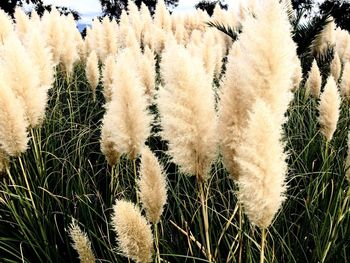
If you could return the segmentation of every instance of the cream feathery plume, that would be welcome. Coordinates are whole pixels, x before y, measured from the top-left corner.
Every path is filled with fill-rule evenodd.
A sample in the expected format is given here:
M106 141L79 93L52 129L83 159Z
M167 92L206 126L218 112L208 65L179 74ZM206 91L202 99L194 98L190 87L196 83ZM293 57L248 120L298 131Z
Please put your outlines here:
M65 71L68 80L69 80L73 72L74 68L74 63L79 60L78 45L78 43L76 37L76 32L77 30L73 16L70 13L69 15L65 17L60 19L61 21L62 29L65 40L64 47L62 50L61 55L61 59L64 71Z
M118 36L118 47L119 49L126 48L128 47L125 42L125 38L126 39L128 34L132 34L132 33L130 29L130 25L129 18L126 11L124 10L123 9L119 19ZM133 34L135 37L136 40L136 36Z
M346 99L350 104L350 62L346 62L344 66L342 77L340 85L340 91L342 96L346 98Z
M347 148L347 156L345 162L345 172L346 178L350 184L350 132L348 133Z
M92 51L95 51L99 59L102 60L103 56L103 47L102 45L104 37L103 27L101 23L98 19L93 19L92 24L92 32L91 30L94 46L94 47Z
M14 33L14 30L12 21L10 17L1 9L0 10L0 44L2 44L6 38L10 35Z
M96 98L96 89L98 85L100 76L98 61L97 55L95 51L92 51L89 55L87 59L86 66L86 76L89 84L92 91L94 101Z
M141 4L140 13L140 15L142 22L147 24L152 23L152 19L149 9L143 1Z
M138 263L147 263L152 261L153 243L153 237L152 232L150 226L145 218L141 214L138 208L132 203L128 201L121 200L117 200L113 208L112 221L111 223L117 235L118 242L119 248L124 255Z
M41 27L41 19L37 12L36 12L34 8L31 12L30 19L31 25L34 26L39 27L36 29L41 29L39 30L43 29Z
M250 17L246 19L243 26L244 31L240 36L240 41L245 61L239 61L241 69L242 76L248 75L248 82L254 89L257 97L261 98L274 109L277 116L276 120L281 124L285 120L284 115L292 98L291 89L295 66L292 62L296 55L296 45L293 40L291 34L291 26L286 12L283 6L277 0L267 0L257 7L255 17Z
M215 70L218 59L218 57L220 53L220 46L217 44L215 44L215 36L212 30L207 30L204 34L203 38L203 42L202 55L205 68L208 75L212 78L214 75Z
M161 120L163 138L169 142L169 153L172 157L175 163L179 165L182 172L191 175L196 175L198 180L202 182L206 180L208 171L217 153L216 138L216 118L214 96L209 76L206 73L203 64L199 58L191 56L185 48L175 44L172 44L168 46L163 54L161 65L161 74L164 80L164 88L159 89L158 103Z
M30 29L31 25L29 17L28 17L22 9L21 7L17 6L15 10L14 16L15 18L16 23L15 25L16 31L18 36L22 42L23 44L26 35Z
M44 89L47 92L51 87L54 81L54 77L55 73L51 50L47 47L41 35L41 32L34 27L32 27L26 37L25 43L28 51L34 63L38 66L39 70L39 75L40 87Z
M102 22L103 32L101 47L101 54L103 62L109 55L115 56L116 55L118 50L117 33L118 27L117 23L114 18L110 21L108 17L105 17Z
M70 225L69 226L69 236L71 237L72 241L72 246L76 251L78 253L79 257L81 263L95 263L96 259L92 250L91 243L87 235L84 231L81 230L77 223L73 218L72 221Z
M314 98L318 98L320 95L322 80L320 73L319 66L318 68L317 63L315 59L312 63L311 69L308 75L307 81L306 81L305 86L307 97L310 93Z
M333 76L336 82L337 83L340 77L341 73L341 61L339 56L337 52L335 50L334 57L330 66L331 73Z
M226 73L224 77L223 89L219 109L219 127L218 131L220 140L221 151L223 155L224 164L234 179L238 179L237 165L235 160L236 148L240 144L248 118L248 113L257 98L264 100L270 107L274 109L275 119L280 126L285 120L284 115L292 98L291 93L292 80L295 69L295 63L290 63L296 57L296 47L291 37L290 28L290 24L286 13L282 6L276 0L266 0L256 12L256 16L246 18L244 26L244 31L240 36L240 40L233 45L229 56ZM274 50L273 54L270 50Z
M4 151L6 155L14 156L18 156L26 151L29 139L27 135L27 128L28 124L25 118L25 113L22 105L19 99L17 99L14 93L6 82L2 75L0 77L0 142L1 148L0 152ZM3 72L3 66L0 66L0 72ZM1 159L3 160L3 156Z
M164 0L158 0L156 6L154 17L154 24L159 28L164 30L170 33L172 25L171 24L171 17L168 10L167 9Z
M239 63L243 60L243 56L239 42L235 42L232 47L228 56L228 59L226 73L224 77L222 92L220 97L218 126L218 133L220 140L220 149L223 156L223 162L233 179L237 179L238 175L237 164L234 158L236 155L236 149L242 139L244 127L247 125L247 117L249 108L254 102L254 96L255 98L253 87L247 85L247 81L246 78L242 78L240 65Z
M39 73L39 68L34 62L30 55L21 43L19 39L13 36L6 39L4 44L1 48L1 52L4 65L4 75L9 85L20 100L24 107L27 118L31 127L36 127L41 125L44 119L48 96L47 91L40 86Z
M144 54L140 55L140 59L138 61L138 67L139 71L140 79L144 88L144 93L147 99L147 104L151 104L154 95L155 89L156 70L155 67L155 60L153 51L151 51L149 47L146 46L144 49Z
M54 8L49 12L45 11L43 16L42 19L43 31L47 42L53 54L53 60L56 66L57 64L58 66L64 47L64 41L65 39L64 32L61 27L62 23L60 15L56 8Z
M320 131L322 135L326 138L327 142L331 141L331 140L336 129L337 123L339 118L340 106L340 102L341 102L339 93L334 79L331 75L327 80L324 90L320 97L320 100L318 108L319 112L319 118L318 118L320 125Z
M324 56L326 52L329 47L333 47L335 44L335 25L334 20L331 16L327 21L327 23L322 31L316 36L312 42L311 46L312 54L319 57Z
M87 56L93 51L97 50L97 48L98 44L96 43L94 38L94 34L91 28L89 27L87 27L86 30L86 36L84 40L84 56L86 60L87 58Z
M131 27L135 34L135 36L139 43L141 43L141 37L143 26L143 22L141 19L140 13L134 1L128 1L127 9L128 11L128 15Z
M163 168L158 161L156 157L150 150L148 147L144 147L141 153L140 178L137 182L139 190L139 195L142 205L146 212L146 216L149 221L154 224L158 223L163 212L167 199L167 187L166 176Z
M143 90L138 75L137 69L133 67L125 67L125 65L130 65L130 61L134 60L131 50L127 49L118 54L116 62L116 73L114 80L114 84L111 102L107 104L107 107L102 126L101 137L102 141L106 140L115 144L115 151L121 154L128 154L131 159L135 159L138 154L140 153L143 146L150 133L150 129L151 117L147 111L147 106L146 99L143 95Z
M350 35L348 31L337 28L335 32L336 38L336 50L339 55L340 58L343 64L344 63L347 61L350 62Z
M238 199L243 205L244 210L248 217L251 223L263 229L269 227L277 212L285 199L286 185L285 181L287 173L286 155L284 152L284 146L281 140L281 128L280 123L276 120L275 115L264 101L257 99L249 115L249 121L244 133L242 142L237 148L237 153L236 158L240 175L238 181L239 190L238 193Z
M110 55L106 58L105 63L103 69L103 93L105 100L107 103L111 101L112 97L113 89L113 84L114 76L117 74L116 69L116 62L115 57L114 55Z

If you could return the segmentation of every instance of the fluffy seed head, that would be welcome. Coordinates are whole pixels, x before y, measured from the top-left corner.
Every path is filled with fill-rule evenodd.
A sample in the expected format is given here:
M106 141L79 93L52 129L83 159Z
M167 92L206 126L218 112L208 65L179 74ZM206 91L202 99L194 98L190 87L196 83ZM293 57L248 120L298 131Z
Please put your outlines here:
M41 88L39 77L40 74L38 66L34 62L30 55L21 43L17 37L10 37L5 40L4 44L1 48L1 54L4 65L4 75L8 82L8 84L12 89L21 102L24 107L27 118L31 127L35 127L40 126L44 119L47 102L47 90Z
M244 30L240 36L240 40L233 45L229 56L226 73L224 80L219 112L219 130L220 145L224 160L224 164L235 180L238 176L237 169L237 165L235 161L236 148L240 144L248 118L248 113L257 98L263 99L270 107L274 109L272 113L276 115L276 121L281 125L285 120L284 115L292 98L291 93L292 81L295 70L295 64L290 62L296 58L296 47L291 37L290 28L290 24L286 13L282 6L276 0L267 0L257 9L255 17L247 17L243 26Z
M158 102L162 128L163 128L162 135L169 143L169 154L184 173L197 176L200 181L205 179L212 162L216 155L216 115L214 105L214 97L210 78L206 73L203 65L200 59L192 56L186 49L173 43L166 50L163 54L163 59L161 63L161 71L165 86L159 90Z
M331 71L331 73L336 81L337 83L340 77L341 71L341 61L339 56L337 52L335 52L334 57L334 59L333 59L330 67Z
M132 203L127 201L121 200L117 200L113 207L112 224L115 231L117 235L119 247L122 253L127 257L139 263L146 263L151 262L152 258L153 244L153 239L152 232L150 226L145 218L141 214L138 208Z
M283 151L284 147L281 141L281 127L267 104L261 100L257 100L254 105L249 115L249 122L244 134L242 142L237 149L236 160L238 164L239 175L238 180L239 190L238 195L239 201L243 204L244 210L248 217L251 223L261 228L267 228L271 223L277 212L280 208L285 198L286 185L285 180L287 172L286 155Z
M96 89L98 85L100 76L98 65L98 59L97 55L95 51L92 51L88 57L87 59L86 66L86 76L91 89L93 94L93 95L94 100L96 96Z
M71 237L72 241L72 247L77 251L81 263L95 263L96 259L94 255L91 247L91 243L86 233L80 229L75 220L73 219L69 227L69 236Z
M316 60L315 59L312 63L312 66L308 76L308 78L305 84L306 92L308 94L310 93L314 98L318 98L320 96L321 86L322 81L319 68L318 68Z
M114 55L109 55L105 61L105 63L103 69L103 92L106 102L110 102L112 98L114 77L117 73L116 72L116 63Z
M138 77L137 69L133 67L127 67L124 65L130 65L130 61L135 61L131 50L127 49L117 55L116 69L116 73L114 80L112 100L108 103L106 113L103 120L102 131L102 140L104 140L104 134L110 138L115 144L115 150L121 154L128 154L131 159L134 159L140 153L143 146L150 133L150 126L151 118L147 110L147 106L146 99L143 95L143 90Z
M163 212L164 206L166 204L167 196L167 189L166 176L164 171L162 167L159 163L157 159L151 151L146 146L142 151L141 155L140 178L138 181L139 193L140 198L142 205L146 211L147 218L150 222L154 224L158 223Z
M14 33L13 26L13 24L10 17L2 10L0 10L0 43L3 43L6 38L10 35Z
M334 47L335 43L335 25L334 21L332 17L329 17L327 24L321 32L316 36L312 42L312 47L311 45L312 52L314 56L324 56L328 48L333 47Z
M0 140L1 150L0 152L4 152L8 155L13 156L18 156L26 151L28 142L27 129L28 124L25 118L25 113L22 105L19 99L17 99L14 93L4 79L3 76L0 76ZM2 65L0 68L0 72L2 72Z
M340 98L338 90L334 79L331 75L327 80L324 90L320 97L319 108L318 106L319 111L319 115L320 131L326 139L327 141L331 140L336 129L337 124L339 116L340 106Z
M54 73L55 75L54 66L54 62L53 62L51 50L47 47L45 42L42 37L40 31L33 27L30 30L30 34L28 34L25 42L29 53L34 63L38 66L39 72L39 79L41 88L47 92L51 87L54 80Z

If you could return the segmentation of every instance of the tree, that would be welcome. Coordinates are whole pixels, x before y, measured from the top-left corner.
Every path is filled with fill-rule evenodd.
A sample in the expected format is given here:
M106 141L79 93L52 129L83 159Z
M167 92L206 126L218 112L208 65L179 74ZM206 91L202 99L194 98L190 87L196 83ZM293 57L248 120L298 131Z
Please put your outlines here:
M320 12L321 14L325 14L329 13L334 18L336 25L343 29L349 31L350 33L350 2L346 1L334 0L326 0L319 6Z
M209 16L212 16L213 13L216 5L218 4L219 5L221 9L223 9L227 10L228 6L228 5L224 3L220 0L214 1L203 0L201 1L195 5L196 10L197 9L200 9L207 12Z
M119 19L120 16L123 10L126 10L127 6L128 0L99 0L101 4L103 16L107 16L112 17ZM140 8L140 7L143 2L149 9L152 15L154 13L157 2L157 0L134 0L135 4ZM164 0L165 4L170 7L174 7L177 6L179 0Z
M13 17L15 10L16 6L23 6L23 4L31 4L35 7L34 8L38 13L41 16L44 12L46 10L50 11L52 9L52 5L45 5L42 0L1 0L0 3L0 8L10 15L12 17ZM75 20L81 19L77 11L72 10L65 7L57 7L58 11L62 14L67 14L71 13L73 16Z

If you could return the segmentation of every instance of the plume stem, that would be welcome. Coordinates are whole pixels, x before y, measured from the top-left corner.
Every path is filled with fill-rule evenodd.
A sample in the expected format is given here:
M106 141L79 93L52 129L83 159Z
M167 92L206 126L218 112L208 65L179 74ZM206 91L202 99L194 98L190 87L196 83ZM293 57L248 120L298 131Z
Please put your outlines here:
M239 241L239 248L238 263L240 263L242 262L242 258L243 242L242 228L243 212L242 206L239 202L238 207L239 205L239 214L238 212L239 220L239 231L238 235Z
M260 259L260 263L264 263L265 259L264 254L265 246L266 234L266 230L267 229L263 228L260 230L262 231L261 244Z
M204 181L202 180L201 179L199 183L200 197L202 209L203 219L204 225L205 235L207 250L207 257L209 262L213 262L212 259L211 251L210 246L209 227L208 212L207 204L207 200L206 196L204 192ZM197 178L199 178L198 175Z
M159 240L158 225L156 222L154 225L155 240L156 252L156 262L159 263L161 262L159 247Z

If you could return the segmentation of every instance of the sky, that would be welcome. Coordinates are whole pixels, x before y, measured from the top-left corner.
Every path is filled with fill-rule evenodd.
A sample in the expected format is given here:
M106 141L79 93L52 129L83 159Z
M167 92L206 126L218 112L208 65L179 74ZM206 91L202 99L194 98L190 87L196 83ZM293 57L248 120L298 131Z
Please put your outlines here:
M101 11L101 7L98 0L44 0L43 2L46 4L52 4L58 6L62 6L69 7L79 12L82 18L80 22L83 23L90 23L93 17L100 15ZM179 13L190 12L194 9L194 5L201 0L179 0L178 5L173 11L175 13ZM225 2L230 6L237 4L238 0L226 0Z

